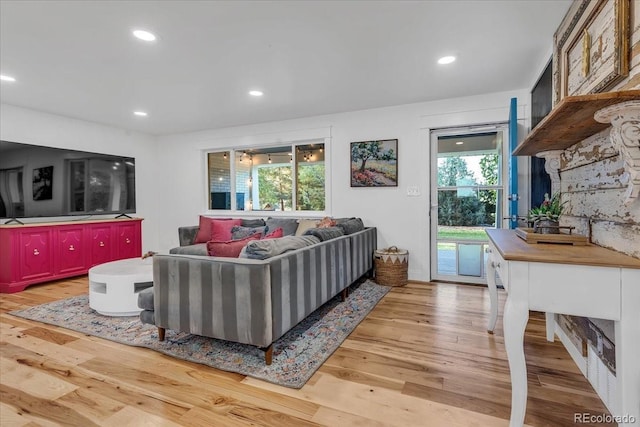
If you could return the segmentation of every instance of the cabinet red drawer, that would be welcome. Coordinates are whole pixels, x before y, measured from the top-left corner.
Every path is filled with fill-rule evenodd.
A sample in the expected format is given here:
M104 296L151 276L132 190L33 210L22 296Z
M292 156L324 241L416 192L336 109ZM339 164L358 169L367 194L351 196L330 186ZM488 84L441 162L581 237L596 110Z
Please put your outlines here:
M138 233L139 224L124 224L118 226L116 230L117 236L117 258L120 259L131 258L140 256L139 242Z
M108 262L113 260L112 228L109 224L105 226L95 226L91 227L90 246L91 244L91 261L90 265L92 266Z
M56 255L56 272L60 274L64 274L76 272L82 272L86 270L86 257L84 233L84 229L81 225L76 227L61 227L58 229Z
M38 229L36 230L24 230L20 232L19 243L20 262L19 265L19 279L24 280L42 277L51 276L52 270L51 230Z

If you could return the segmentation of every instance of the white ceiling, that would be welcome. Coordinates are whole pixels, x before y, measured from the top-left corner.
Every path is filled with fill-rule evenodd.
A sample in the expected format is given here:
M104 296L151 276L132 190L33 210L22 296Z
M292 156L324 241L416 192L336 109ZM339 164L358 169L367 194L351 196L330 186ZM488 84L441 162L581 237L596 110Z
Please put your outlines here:
M161 135L426 101L531 87L550 53L553 34L571 1L526 0L478 1L204 1L0 1L0 73L16 77L16 83L1 82L0 102L157 135ZM140 27L156 33L158 40L150 45L132 37L131 30ZM448 67L436 64L437 57L453 54L459 59ZM257 87L265 92L262 98L251 97L246 93ZM133 110L148 111L148 118L133 117Z

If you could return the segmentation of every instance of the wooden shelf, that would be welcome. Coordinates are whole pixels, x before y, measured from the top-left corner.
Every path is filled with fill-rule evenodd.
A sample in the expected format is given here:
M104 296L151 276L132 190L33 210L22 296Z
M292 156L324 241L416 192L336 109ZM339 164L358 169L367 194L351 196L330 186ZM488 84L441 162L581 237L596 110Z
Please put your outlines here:
M607 128L610 124L597 122L593 117L595 112L602 108L619 103L632 100L640 100L640 90L621 91L565 97L529 134L521 144L512 153L519 156L532 156L544 151L553 150L563 150Z

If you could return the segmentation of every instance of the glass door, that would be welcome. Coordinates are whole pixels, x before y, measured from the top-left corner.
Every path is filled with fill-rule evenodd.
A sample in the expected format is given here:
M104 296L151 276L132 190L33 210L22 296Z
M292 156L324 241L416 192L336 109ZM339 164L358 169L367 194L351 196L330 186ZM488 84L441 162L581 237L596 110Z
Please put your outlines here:
M486 282L485 261L488 238L485 232L486 228L502 227L506 210L505 197L505 177L508 170L504 151L508 146L508 128L505 124L470 128L433 131L431 135L432 161L431 217L432 235L436 237L431 240L431 279L481 284Z

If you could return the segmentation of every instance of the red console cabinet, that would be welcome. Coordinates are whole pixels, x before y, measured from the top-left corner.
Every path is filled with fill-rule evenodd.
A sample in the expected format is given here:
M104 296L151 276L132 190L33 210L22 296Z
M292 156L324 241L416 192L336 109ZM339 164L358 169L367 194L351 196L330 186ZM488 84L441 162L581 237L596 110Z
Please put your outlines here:
M86 221L72 221L53 223L40 223L0 225L0 293L17 292L32 284L85 274L91 266L119 259L141 256L141 218Z

